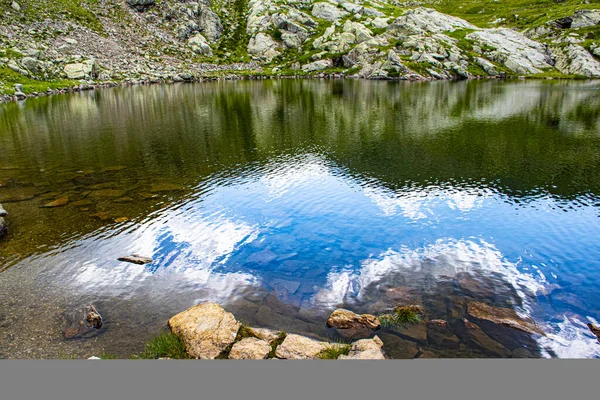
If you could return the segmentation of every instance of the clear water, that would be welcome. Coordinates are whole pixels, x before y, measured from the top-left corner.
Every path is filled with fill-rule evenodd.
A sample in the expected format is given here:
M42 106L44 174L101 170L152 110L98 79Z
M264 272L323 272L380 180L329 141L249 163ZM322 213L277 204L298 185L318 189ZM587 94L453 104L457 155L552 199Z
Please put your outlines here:
M409 343L393 344L396 332L381 333L392 356L486 357L491 355L460 334L467 301L480 300L496 306L514 308L520 315L534 319L547 335L520 339L520 344L503 343L514 357L524 348L533 357L600 357L600 344L585 324L599 322L600 238L600 85L596 82L503 82L413 83L287 80L121 88L0 105L0 201L8 211L9 235L0 242L0 336L0 357L55 357L59 351L89 355L104 350L125 356L135 351L174 314L198 302L217 301L246 323L332 339L336 336L323 322L338 305L362 312L384 313L395 305L394 290L406 291L427 309L430 318L447 319L460 340L460 347L448 348L428 340L415 341L418 351L405 351ZM90 302L95 303L107 319L104 330L90 339L70 341L62 337L63 312ZM154 263L143 266L118 262L117 257L133 253L153 257ZM18 321L32 321L40 335L32 344ZM66 196L69 203L58 207L39 207Z

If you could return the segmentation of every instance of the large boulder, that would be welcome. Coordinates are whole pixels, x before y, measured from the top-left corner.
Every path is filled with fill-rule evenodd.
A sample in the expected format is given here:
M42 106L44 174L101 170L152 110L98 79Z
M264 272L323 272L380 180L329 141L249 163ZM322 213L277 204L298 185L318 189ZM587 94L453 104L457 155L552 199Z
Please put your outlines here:
M275 354L277 358L284 359L313 359L318 357L316 356L328 347L327 343L318 341L313 339L295 334L289 334L277 348Z
M385 356L383 352L382 348L384 344L378 336L373 337L375 338L369 339L365 339L359 340L355 342L351 345L350 351L348 355L342 355L337 359L385 359Z
M586 50L582 46L575 44L570 44L563 49L556 48L554 52L556 62L555 67L562 73L567 74L582 75L588 77L600 77L600 63Z
M96 60L90 59L84 61L80 63L75 63L67 64L64 68L64 72L68 79L76 79L74 80L83 79L94 79L97 75L97 69L95 61Z
M255 37L251 38L248 45L248 53L252 56L268 62L281 53L277 50L278 46L278 43L274 41L271 37L266 34L262 33L258 33Z
M320 60L313 62L302 66L302 70L305 72L312 72L327 69L332 67L333 65L331 60Z
M453 31L459 29L478 29L477 27L462 19L441 13L431 9L420 7L406 12L391 23L387 30L392 33L419 34L423 34L440 33L448 31Z
M269 344L263 340L256 338L245 338L240 341L234 344L232 347L229 355L229 359L266 359L271 349Z
M223 30L223 26L221 21L218 15L207 5L201 5L199 9L198 24L202 34L208 41L213 42L219 39L222 35Z
M486 53L486 58L504 65L517 74L536 74L552 67L552 60L543 44L532 40L520 33L510 29L503 28L497 29L478 30L467 35L466 38L475 42L480 45L496 49Z
M329 3L322 2L318 2L313 5L312 11L312 15L318 18L325 19L325 20L334 21L339 19L345 16L349 15L349 13Z
M212 50L205 37L201 34L196 34L188 39L188 44L195 53L200 55L209 56L209 57L213 55Z
M126 0L128 5L129 5L139 11L142 11L151 6L155 4L157 2L154 0Z
M180 337L185 345L187 353L193 357L203 359L214 359L235 341L239 329L241 325L230 312L226 312L220 305L213 303L204 303L192 307L187 310L176 315L167 322L173 333Z
M335 328L340 335L344 337L351 337L356 338L367 337L371 335L372 331L380 329L380 322L374 315L366 314L360 315L345 309L336 309L330 316L327 321L327 326Z
M573 28L580 28L593 26L600 25L600 10L577 10L571 18L572 21L570 27Z

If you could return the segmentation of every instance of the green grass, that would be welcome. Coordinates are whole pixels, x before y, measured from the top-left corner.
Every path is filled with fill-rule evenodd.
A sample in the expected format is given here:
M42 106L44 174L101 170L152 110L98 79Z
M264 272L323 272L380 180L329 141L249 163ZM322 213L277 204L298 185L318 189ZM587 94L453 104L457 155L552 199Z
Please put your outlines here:
M275 355L276 349L285 339L287 335L288 334L282 331L279 334L278 338L273 341L270 343L271 347L271 349L267 358L275 358Z
M182 341L178 336L171 332L163 332L153 338L146 343L146 347L144 352L136 357L139 359L156 359L160 358L183 359L190 359L191 357L187 354L184 343Z
M348 355L350 351L350 345L343 343L337 343L329 346L318 354L317 357L319 359L338 359L342 355Z
M100 354L99 358L104 360L109 359L119 359L119 357L113 354L107 353L103 353L101 354Z
M15 93L14 84L18 83L22 84L24 93L29 94L34 92L41 93L50 89L54 90L57 89L77 86L79 83L78 81L58 79L59 80L42 81L38 81L22 75L5 66L0 65L0 83L4 84L4 86L0 85L0 94L5 94L12 95Z
M47 18L55 20L66 19L76 22L97 32L102 33L103 27L97 13L101 8L100 0L18 0L21 7L21 12L17 13L23 22L41 21ZM9 11L16 13L12 10L11 5L12 1L4 0L0 4L0 12Z
M391 314L382 315L378 317L380 323L382 327L387 328L391 328L417 323L421 321L421 315L422 311L420 307L416 306L401 306L395 308Z
M524 29L536 27L544 24L549 21L571 15L578 9L595 9L600 8L600 0L589 0L587 4L581 0L566 0L559 2L552 0L503 0L499 1L487 0L431 0L422 2L422 6L435 9L441 12L462 18L479 27L492 27L497 26L492 22L500 18L506 19L500 25Z

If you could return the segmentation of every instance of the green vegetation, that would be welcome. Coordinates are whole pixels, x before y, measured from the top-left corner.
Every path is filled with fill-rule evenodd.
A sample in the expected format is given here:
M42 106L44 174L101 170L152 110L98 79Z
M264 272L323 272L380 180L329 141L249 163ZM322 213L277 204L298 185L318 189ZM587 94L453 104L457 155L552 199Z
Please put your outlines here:
M155 359L159 358L184 359L192 358L187 353L184 344L180 338L171 332L163 332L153 338L147 342L145 352L135 357L139 359Z
M278 338L273 341L270 343L271 347L271 349L267 358L274 358L276 349L280 344L282 344L288 334L282 331L279 334Z
M225 62L245 62L250 60L247 51L249 40L250 39L246 31L247 27L248 0L233 0L226 13L223 12L221 1L215 2L212 7L219 16L223 23L223 30L224 34L215 50L215 56Z
M18 0L22 10L18 13L22 22L30 22L42 20L46 18L57 20L64 19L70 20L89 28L99 33L103 33L103 27L101 22L96 14L100 6L100 0L54 0L50 1L44 0ZM11 8L11 1L3 1L0 5L0 11L3 13L8 10L15 13Z
M337 343L333 345L330 345L325 349L318 354L317 357L319 359L338 359L342 355L348 355L350 350L350 345L343 343Z
M383 316L378 317L381 325L385 328L392 328L405 325L417 323L421 321L421 315L422 309L417 306L401 306L395 308L391 314L381 315Z
M576 11L582 9L596 9L600 7L600 0L565 0L561 1L551 0L505 0L501 1L485 0L465 0L461 1L451 0L432 0L422 2L421 6L432 8L444 13L464 19L480 27L494 27L498 25L494 21L501 21L501 25L523 29L536 27L544 24L549 21L571 15Z
M61 80L39 81L27 77L16 72L5 66L0 65L0 94L7 94L11 95L15 94L14 85L18 83L22 84L24 93L28 94L36 92L39 93L45 92L49 89L53 90L58 89L77 86L79 84L77 81L69 80ZM3 82L6 86L1 86Z
M109 359L118 359L119 357L113 354L107 353L102 353L99 357L99 358L104 360Z

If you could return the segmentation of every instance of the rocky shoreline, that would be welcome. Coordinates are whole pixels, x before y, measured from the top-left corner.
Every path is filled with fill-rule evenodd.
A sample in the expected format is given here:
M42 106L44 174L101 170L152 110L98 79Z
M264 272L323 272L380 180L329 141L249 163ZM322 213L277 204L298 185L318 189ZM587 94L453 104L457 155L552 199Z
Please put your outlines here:
M487 23L488 27L480 27L466 20L420 5L386 1L365 3L361 0L308 1L299 3L254 0L214 2L210 0L192 1L133 1L107 0L98 5L81 6L64 15L48 5L35 1L3 7L4 17L0 22L0 101L4 101L102 87L121 85L230 79L297 78L344 78L407 80L452 80L513 77L551 78L600 78L600 41L595 32L600 23L600 11L586 6L573 12L565 10L562 18L552 19L525 29L510 28L502 18Z
M511 353L502 342L515 340L515 335L546 335L532 320L520 317L513 309L496 307L472 300L468 305L467 318L462 318L461 332L455 332L448 321L428 318L426 310L422 306L414 305L397 306L391 313L378 316L367 314L360 315L345 309L336 309L327 320L327 326L335 329L341 340L327 341L317 338L265 328L250 327L243 324L219 305L214 303L198 304L170 318L168 324L170 331L183 347L184 357L180 356L174 358L219 359L358 359L381 360L395 358L384 350L385 342L394 341L415 349L414 355L421 352L413 342L399 338L406 337L448 348L458 347L459 339L456 335L466 336L478 346L496 357L508 357ZM513 357L526 357L528 351L524 348L513 351ZM490 330L500 330L500 335L489 336ZM436 357L425 353L419 358ZM94 316L101 318L92 305ZM406 350L399 349L401 354L407 354ZM159 359L171 358L158 355ZM90 359L102 358L94 356ZM399 354L396 348L394 354Z

